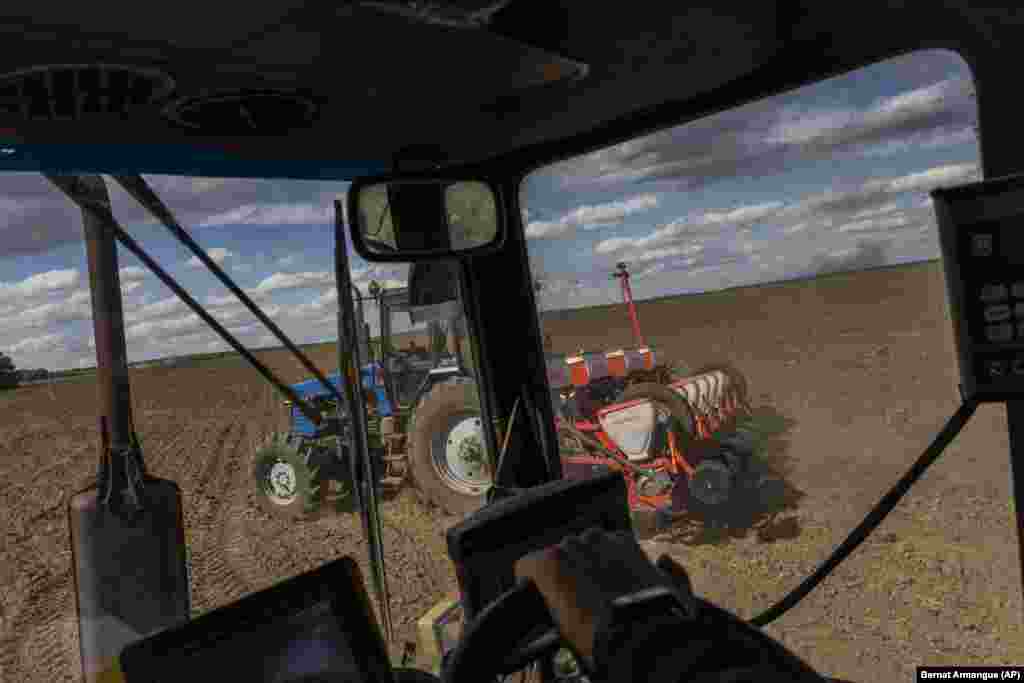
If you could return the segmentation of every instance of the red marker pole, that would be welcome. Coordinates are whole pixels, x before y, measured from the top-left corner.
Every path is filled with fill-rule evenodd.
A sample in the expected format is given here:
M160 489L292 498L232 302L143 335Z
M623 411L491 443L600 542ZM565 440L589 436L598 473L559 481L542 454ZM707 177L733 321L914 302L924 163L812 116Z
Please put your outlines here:
M612 277L620 279L625 303L627 304L630 316L635 340L639 348L646 346L641 332L638 318L629 283L629 274L625 263L621 262L617 264L617 269Z

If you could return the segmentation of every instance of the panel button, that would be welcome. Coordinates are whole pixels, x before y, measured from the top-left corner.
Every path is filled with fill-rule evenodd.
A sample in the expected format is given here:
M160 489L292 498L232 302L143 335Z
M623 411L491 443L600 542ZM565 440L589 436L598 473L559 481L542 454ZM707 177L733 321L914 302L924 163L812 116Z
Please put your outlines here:
M990 325L985 328L986 337L989 342L998 343L1008 342L1012 340L1014 336L1014 327L1012 323L1004 323L996 325Z
M1024 322L1018 322L1017 327L1018 339L1024 339Z
M995 305L986 306L984 310L984 315L986 322L992 323L995 322L1001 322L1007 320L1011 317L1011 307L1007 304L999 304ZM1022 304L1017 304L1018 307L1022 307Z
M1018 357L1012 361L1012 373L1015 375L1024 375L1024 358Z
M980 233L972 235L972 254L976 257L987 257L992 255L993 251L993 238L992 234L984 233Z
M1016 317L1024 319L1024 302L1017 302L1014 307L1014 314Z
M1012 286L1012 297L1024 299L1024 282L1015 282Z
M1008 366L1008 362L1004 360L991 360L985 362L986 372L989 377L1002 377L1007 374Z
M985 285L981 288L980 297L981 301L987 303L997 302L1006 300L1008 296L1007 288L1004 284L991 283ZM1018 284L1024 285L1023 282Z

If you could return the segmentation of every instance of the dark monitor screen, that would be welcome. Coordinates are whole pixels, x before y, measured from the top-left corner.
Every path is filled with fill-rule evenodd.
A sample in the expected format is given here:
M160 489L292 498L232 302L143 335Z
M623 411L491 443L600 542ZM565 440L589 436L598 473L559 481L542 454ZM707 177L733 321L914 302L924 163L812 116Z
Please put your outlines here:
M176 674L183 680L204 680L214 672L230 673L232 679L252 683L294 683L318 680L316 676L327 676L330 681L361 683L363 679L346 638L328 602L323 602L286 618L279 618L268 624L256 625L208 643L209 647L193 652L176 666Z
M337 683L391 683L393 676L385 644L374 617L358 568L350 558L343 558L311 572L293 578L126 647L119 658L128 683L186 682L216 680L244 681L248 683L314 683L318 681Z

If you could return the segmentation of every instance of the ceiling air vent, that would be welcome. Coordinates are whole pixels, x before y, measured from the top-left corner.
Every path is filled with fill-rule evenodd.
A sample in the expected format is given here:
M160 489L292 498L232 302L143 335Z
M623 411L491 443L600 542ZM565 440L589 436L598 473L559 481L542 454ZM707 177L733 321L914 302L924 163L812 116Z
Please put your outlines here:
M85 116L99 114L126 117L133 108L154 104L170 95L176 86L171 77L157 70L123 65L98 64L36 66L0 75L0 114L16 115L31 121L77 120Z
M251 91L246 90L217 93L184 98L172 103L164 109L164 116L173 123L203 134L231 136L278 135L297 129L309 127L316 119L319 113L319 106L313 98L294 92L265 90Z

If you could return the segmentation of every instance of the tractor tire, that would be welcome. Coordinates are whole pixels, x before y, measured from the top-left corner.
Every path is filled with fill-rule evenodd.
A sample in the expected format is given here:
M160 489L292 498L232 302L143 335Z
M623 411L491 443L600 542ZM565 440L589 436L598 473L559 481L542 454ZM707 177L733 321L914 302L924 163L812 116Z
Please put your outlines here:
M285 435L275 434L256 453L253 472L254 480L254 495L257 505L271 516L295 521L312 517L319 511L322 498L320 494L321 481L316 467L309 466L294 441Z
M422 503L438 507L448 514L462 518L480 509L486 503L486 495L491 486L492 476L487 470L486 451L482 451L486 460L480 466L462 459L467 437L477 435L483 448L482 419L477 389L472 379L465 377L453 377L435 384L419 401L410 418L408 433L408 460L411 479Z
M623 402L640 399L646 399L657 403L665 407L685 431L684 437L688 442L694 440L696 433L696 422L693 411L686 399L666 385L646 382L633 384L627 387L623 393L621 400ZM679 446L685 446L685 442Z

